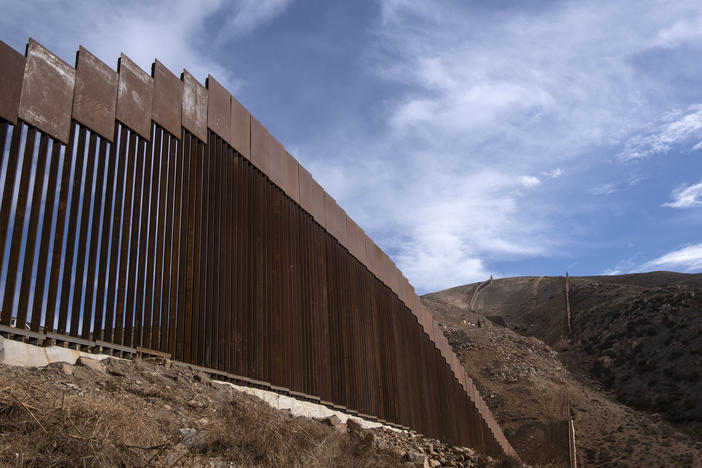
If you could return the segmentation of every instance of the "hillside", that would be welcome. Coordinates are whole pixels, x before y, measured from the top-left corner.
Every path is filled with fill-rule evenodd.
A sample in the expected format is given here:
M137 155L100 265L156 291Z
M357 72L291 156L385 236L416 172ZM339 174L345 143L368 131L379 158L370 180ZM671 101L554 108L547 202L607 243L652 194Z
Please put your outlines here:
M373 466L447 466L492 467L509 465L466 448L449 447L441 442L386 428L364 429L350 421L344 424L335 416L319 419L295 416L288 411L274 409L259 398L239 391L227 384L212 380L203 373L171 365L170 361L154 358L130 361L110 358L102 361L81 358L75 367L61 362L41 368L23 368L0 365L0 466L295 466L340 467Z
M473 298L477 283L426 295L421 299L443 325L449 341L482 392L509 440L525 461L534 463L563 462L563 450L549 448L556 420L562 419L564 401L570 400L575 418L578 455L585 465L619 464L633 466L699 466L702 438L699 433L701 398L698 374L700 368L702 276L657 272L652 274L571 278L570 293L573 333L572 343L568 338L563 277L526 277L495 280Z

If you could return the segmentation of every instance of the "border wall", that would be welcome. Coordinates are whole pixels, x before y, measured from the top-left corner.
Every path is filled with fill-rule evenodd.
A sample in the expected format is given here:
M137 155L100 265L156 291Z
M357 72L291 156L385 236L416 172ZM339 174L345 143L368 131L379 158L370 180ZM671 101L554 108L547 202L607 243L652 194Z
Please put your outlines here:
M204 86L185 70L179 78L156 60L149 75L122 54L116 72L81 46L73 68L31 38L24 56L0 41L0 189L0 266L5 274L0 332L37 343L57 342L90 350L165 355L228 379L285 393L462 446L471 446L496 455L517 456L438 326L395 264L251 114L210 75Z

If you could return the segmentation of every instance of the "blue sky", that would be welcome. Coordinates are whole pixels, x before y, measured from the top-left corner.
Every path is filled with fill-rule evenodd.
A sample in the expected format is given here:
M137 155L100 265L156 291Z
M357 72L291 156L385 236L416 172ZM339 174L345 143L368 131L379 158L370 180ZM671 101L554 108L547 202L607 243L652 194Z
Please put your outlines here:
M702 5L697 1L591 1L587 2L370 0L366 1L278 0L132 1L112 2L82 1L2 2L1 39L21 51L30 35L73 65L79 43L113 66L122 51L146 70L156 57L176 73L186 68L203 82L209 72L231 91L289 150L390 256L421 293L496 276L622 273L664 269L687 272L702 272Z

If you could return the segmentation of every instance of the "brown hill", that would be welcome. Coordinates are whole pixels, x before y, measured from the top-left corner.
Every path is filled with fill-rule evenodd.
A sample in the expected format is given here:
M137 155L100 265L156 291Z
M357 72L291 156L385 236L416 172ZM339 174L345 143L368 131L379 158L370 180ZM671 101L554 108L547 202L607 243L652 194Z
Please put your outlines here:
M540 464L551 462L562 465L565 456L562 447L553 447L555 421L562 417L562 401L569 399L574 410L579 459L587 465L618 464L634 466L699 466L702 452L701 422L702 390L699 386L700 352L702 341L702 275L655 272L650 274L570 278L570 299L573 337L569 340L566 316L565 277L526 277L499 279L487 284L470 284L427 295L421 299L443 325L450 343L486 398L507 436L525 461Z
M350 421L344 425L335 415L322 420L293 415L287 411L275 409L258 398L211 379L204 373L173 365L169 361L151 358L129 361L110 358L100 362L83 358L74 366L57 362L42 368L23 368L0 365L0 466L114 466L213 467L246 466L279 467L438 466L492 467L513 466L507 461L493 459L466 448L447 446L439 441L385 428L364 429Z

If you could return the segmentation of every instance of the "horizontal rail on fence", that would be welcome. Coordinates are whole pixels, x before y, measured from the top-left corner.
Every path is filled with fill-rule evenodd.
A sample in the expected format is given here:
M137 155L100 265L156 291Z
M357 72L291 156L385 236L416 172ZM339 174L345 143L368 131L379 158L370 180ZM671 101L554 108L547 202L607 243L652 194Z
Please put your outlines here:
M11 245L0 253L0 265L8 264L0 322L4 333L135 355L139 353L165 357L195 370L309 399L455 444L473 446L494 454L516 455L463 369L442 332L395 264L251 114L210 75L204 87L185 70L179 78L156 60L149 75L122 54L116 72L81 47L74 69L31 38L24 57L0 41L0 152L0 170L7 172L0 194L0 245ZM10 206L15 191L19 202Z

